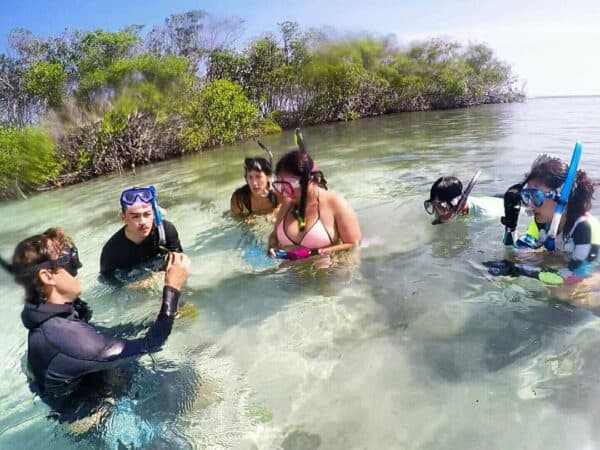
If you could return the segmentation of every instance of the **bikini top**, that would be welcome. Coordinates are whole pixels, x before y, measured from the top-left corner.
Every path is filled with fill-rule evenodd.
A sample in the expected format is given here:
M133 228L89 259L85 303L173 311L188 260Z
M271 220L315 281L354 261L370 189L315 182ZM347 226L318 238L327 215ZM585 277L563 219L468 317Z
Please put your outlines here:
M334 242L320 218L319 190L317 194L317 219L299 242L292 239L287 233L287 227L286 220L291 207L287 210L282 221L279 224L277 228L277 237L281 246L301 246L312 249L324 248L330 245Z

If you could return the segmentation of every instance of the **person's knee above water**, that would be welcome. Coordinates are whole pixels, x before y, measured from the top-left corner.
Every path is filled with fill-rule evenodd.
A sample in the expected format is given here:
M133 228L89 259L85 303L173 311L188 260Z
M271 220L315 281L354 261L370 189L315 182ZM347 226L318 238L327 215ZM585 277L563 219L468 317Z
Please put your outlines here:
M477 216L488 215L501 215L502 203L500 199L489 197L481 197L477 198L469 196L478 179L480 171L477 172L463 191L463 184L456 176L443 176L437 179L431 187L429 199L424 201L424 208L427 213L435 217L433 224L439 224L448 222L460 216L473 215Z
M362 237L356 214L349 204L338 195L327 190L327 183L322 172L317 170L310 156L305 151L296 150L288 153L279 160L276 167L276 179L273 183L273 188L283 200L274 228L269 239L269 255L276 256L278 249L295 250L304 250L306 254L298 252L298 257L329 253L348 249L357 245ZM297 255L292 252L288 255Z
M102 250L100 262L100 271L102 275L110 279L116 269L128 270L134 267L146 264L150 270L162 270L163 264L153 265L158 256L165 255L168 251L183 252L176 227L170 222L162 219L160 211L157 204L155 187L136 187L124 190L120 196L121 218L125 225L120 229L107 241Z
M25 289L25 303L22 315L23 324L29 331L27 357L29 369L35 385L39 388L35 392L44 392L49 389L73 387L87 375L109 369L127 360L159 349L170 334L177 309L180 291L186 279L190 262L187 256L179 253L171 253L166 271L161 307L157 318L144 337L132 340L117 338L103 334L90 324L91 311L79 297L82 289L77 270L81 267L76 247L61 228L51 228L41 234L33 236L20 242L15 249L11 264L7 267L21 286Z
M271 187L272 177L272 153L262 145L259 140L259 144L269 153L269 159L262 157L245 158L243 166L244 170L245 185L237 189L232 195L230 202L230 208L233 214L240 215L267 214L271 213L277 208L279 203Z

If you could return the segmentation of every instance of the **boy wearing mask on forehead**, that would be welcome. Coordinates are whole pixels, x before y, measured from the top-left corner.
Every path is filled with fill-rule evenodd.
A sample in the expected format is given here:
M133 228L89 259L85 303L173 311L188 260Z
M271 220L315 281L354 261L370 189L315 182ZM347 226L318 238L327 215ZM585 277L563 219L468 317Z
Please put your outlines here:
M103 247L100 262L100 270L103 278L113 282L118 280L115 276L116 270L128 271L134 268L143 268L152 271L161 270L164 265L155 263L168 252L183 252L176 227L170 222L161 218L157 204L155 187L136 187L123 191L120 198L121 210L121 218L125 225L112 236Z

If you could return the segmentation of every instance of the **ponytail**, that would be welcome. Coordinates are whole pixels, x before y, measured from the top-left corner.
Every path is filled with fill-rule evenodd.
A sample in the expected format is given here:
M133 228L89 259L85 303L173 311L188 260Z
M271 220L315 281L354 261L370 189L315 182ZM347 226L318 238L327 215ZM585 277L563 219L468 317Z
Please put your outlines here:
M574 184L567 203L565 225L563 229L563 236L566 236L570 231L578 218L590 211L592 206L591 202L594 192L594 183L588 176L586 172L582 170L578 170Z

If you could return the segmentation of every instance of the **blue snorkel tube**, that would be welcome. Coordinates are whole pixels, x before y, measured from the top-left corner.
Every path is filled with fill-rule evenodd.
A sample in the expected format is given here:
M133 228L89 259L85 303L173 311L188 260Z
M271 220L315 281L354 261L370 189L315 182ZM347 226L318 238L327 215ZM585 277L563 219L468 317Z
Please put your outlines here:
M582 144L578 141L577 141L574 148L571 160L566 178L562 188L560 196L558 201L547 237L544 243L545 249L552 251L555 249L555 240L563 213L568 201L572 187L576 177L577 170L581 156L582 150Z
M158 230L159 236L159 245L164 247L166 244L166 234L162 218L159 207L158 208L156 189L154 185L150 185L149 188L153 194L152 207L154 214L155 218L155 222Z

